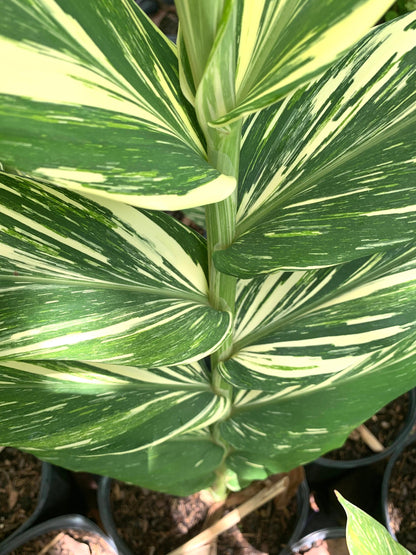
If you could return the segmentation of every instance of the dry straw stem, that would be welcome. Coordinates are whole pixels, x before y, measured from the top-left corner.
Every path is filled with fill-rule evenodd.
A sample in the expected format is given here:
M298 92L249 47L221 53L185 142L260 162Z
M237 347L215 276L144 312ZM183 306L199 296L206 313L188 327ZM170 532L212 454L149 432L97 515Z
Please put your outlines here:
M236 524L246 516L273 498L285 492L289 485L289 477L284 477L283 479L264 488L250 499L242 504L205 530L184 544L180 547L169 553L169 555L175 555L196 554L196 549L212 542L219 535L223 533Z
M384 446L370 431L363 423L357 429L362 439L372 451L376 453L384 451Z

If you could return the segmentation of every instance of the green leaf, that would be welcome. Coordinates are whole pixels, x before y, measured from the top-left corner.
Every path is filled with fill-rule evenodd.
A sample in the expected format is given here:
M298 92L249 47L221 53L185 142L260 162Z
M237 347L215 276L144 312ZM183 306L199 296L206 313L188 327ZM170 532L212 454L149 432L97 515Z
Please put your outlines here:
M190 0L178 0L177 4L181 22L181 58L183 81L186 90L197 89L206 76L203 71L210 73L209 81L216 74L215 86L210 89L218 99L221 95L233 105L220 113L215 124L226 125L233 120L268 106L321 73L359 39L374 24L378 21L393 2L389 0L309 0L307 4L301 0L243 0L236 2L229 0L214 0L209 3L209 12L203 3Z
M3 444L16 446L46 460L67 468L95 472L174 494L183 494L210 485L213 480L213 472L220 462L224 450L212 443L203 428L222 417L228 408L225 399L214 394L210 387L207 369L201 364L146 369L126 366L49 361L35 363L1 361L0 417L3 424L0 439Z
M65 188L92 193L146 208L175 209L212 203L227 197L235 187L235 179L221 175L207 163L204 144L193 111L180 91L176 49L131 0L99 0L87 4L82 0L11 0L3 6L0 24L0 48L6 64L0 84L0 115L2 122L0 137L0 159L32 176L46 179Z
M238 218L235 242L227 249L215 253L215 264L221 271L245 277L280 269L303 269L323 267L348 261L414 238L416 227L415 151L416 145L414 130L416 110L416 14L410 14L374 30L347 56L317 82L287 98L277 106L259 113L247 122L242 141Z
M281 472L307 462L342 444L351 430L371 416L382 406L413 386L416 356L416 247L408 245L336 267L308 272L283 272L265 277L239 282L238 289L235 341L232 354L220 366L221 374L237 391L231 417L221 425L222 435L235 451L227 463L244 479L261 478L264 473Z
M102 199L101 204L82 196L11 175L0 174L1 205L0 250L0 318L6 325L0 326L0 359L49 359L115 362L119 364L160 365L183 363L199 359L214 351L228 334L230 325L230 314L212 309L208 303L206 275L206 247L204 239L163 213L152 213Z
M406 391L414 387L414 370L416 362L416 332L394 346L372 354L362 366L357 366L349 377L347 372L335 374L331 378L324 378L321 384L297 389L281 387L274 393L251 390L240 391L236 398L232 416L220 426L221 436L232 446L233 452L227 459L227 466L238 475L241 488L254 479L261 479L273 473L286 472L297 466L314 460L318 457L342 445L352 430L372 416L383 406Z
M380 523L337 493L338 500L346 511L348 519L346 533L348 549L351 555L410 555L409 551L397 543Z

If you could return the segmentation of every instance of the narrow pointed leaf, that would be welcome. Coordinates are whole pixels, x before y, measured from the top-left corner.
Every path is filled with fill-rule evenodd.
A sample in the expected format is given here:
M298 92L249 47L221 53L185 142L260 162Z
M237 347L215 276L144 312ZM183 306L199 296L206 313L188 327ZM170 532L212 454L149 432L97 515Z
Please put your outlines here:
M347 514L347 522L346 535L348 548L351 555L388 555L410 555L409 551L395 541L388 532L385 527L361 509L348 501L337 492L337 497Z
M305 272L286 272L239 283L236 332L233 356L221 364L221 374L238 391L231 417L221 425L222 435L235 451L226 461L243 481L259 478L268 473L284 471L314 459L343 443L349 432L376 412L379 408L415 385L414 366L416 360L416 249L406 246L329 269Z
M55 189L23 178L2 174L0 181L1 198L0 221L0 359L64 359L156 365L174 364L201 358L215 349L228 333L230 315L212 309L208 304L206 276L206 247L203 239L165 214L145 212L122 204L104 200L99 204L75 193Z
M348 55L314 84L286 99L278 105L255 115L246 125L242 144L238 218L236 240L228 249L216 253L215 264L222 271L246 277L283 268L290 269L317 268L341 263L414 238L416 227L415 151L416 89L416 14L410 14L393 22L375 29Z
M233 120L268 106L320 74L369 30L392 4L391 0L309 0L306 6L302 0L261 0L254 2L250 0L232 1L216 0L209 3L210 13L201 18L201 12L206 12L205 3L188 0L177 0L186 52L183 73L186 77L187 89L192 78L196 89L203 80L203 70L218 74L219 78L215 83L215 94L220 97L220 90L232 87L236 95L232 108L214 123L225 126ZM218 49L219 36L223 31L220 22L224 23L227 11L234 11L233 31L227 36L228 47ZM228 59L224 56L228 50Z
M0 28L0 50L6 65L0 85L0 149L2 161L36 177L45 178L56 184L75 190L90 192L146 208L174 209L214 202L227 197L235 187L235 180L222 176L206 162L205 150L193 111L180 91L176 50L131 0L100 0L87 4L81 0L12 0L3 6Z
M205 484L209 475L221 459L221 449L208 441L206 433L192 433L221 418L227 409L225 400L211 392L206 368L197 362L192 365L147 369L125 366L63 362L56 361L33 363L2 361L0 365L0 411L2 426L0 437L1 444L12 445L31 452L41 458L71 469L96 472L157 489L171 489L175 492L190 486L192 481ZM166 464L159 458L162 451L173 467L165 475L158 473L158 468ZM184 473L186 467L186 479L183 484L175 484L173 473ZM181 450L187 454L187 462L180 454Z

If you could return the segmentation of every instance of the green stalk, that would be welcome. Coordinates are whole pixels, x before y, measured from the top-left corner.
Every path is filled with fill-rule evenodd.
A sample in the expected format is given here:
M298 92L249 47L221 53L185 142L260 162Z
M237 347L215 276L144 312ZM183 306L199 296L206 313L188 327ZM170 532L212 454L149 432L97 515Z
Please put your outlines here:
M233 194L223 201L206 207L206 222L208 247L210 300L212 306L220 310L228 310L235 317L236 278L222 273L216 269L213 263L213 253L217 250L227 248L233 241L235 236L237 201L237 187ZM241 121L237 121L229 126L226 133L222 130L210 130L208 149L208 161L222 173L227 175L234 176L238 181L241 131ZM212 386L215 392L225 397L229 402L230 411L232 406L233 389L231 385L223 380L218 371L218 363L228 355L233 343L233 331L211 357ZM226 468L225 463L217 470L217 479L212 489L216 497L223 498L226 494ZM225 448L225 459L229 451L229 447L220 436L219 427L221 422L217 422L212 428L211 432L214 441Z
M206 220L209 268L209 292L211 305L220 310L228 310L234 317L237 278L220 272L216 268L213 262L213 252L223 249L231 245L235 237L237 201L237 186L234 193L224 200L206 207ZM222 173L234 177L238 180L241 131L241 120L230 125L225 134L222 130L210 130L210 140L208 146L208 161ZM218 350L212 355L211 360L214 389L223 394L230 390L231 386L223 381L219 375L217 369L218 361L226 355L232 345L233 338L231 333Z

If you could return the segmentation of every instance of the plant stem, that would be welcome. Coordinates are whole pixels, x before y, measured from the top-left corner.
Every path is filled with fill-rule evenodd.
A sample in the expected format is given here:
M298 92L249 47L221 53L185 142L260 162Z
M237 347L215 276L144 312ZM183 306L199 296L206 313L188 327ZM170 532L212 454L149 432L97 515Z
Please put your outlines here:
M213 262L213 255L215 251L228 247L232 242L235 236L237 201L237 186L234 193L223 201L206 207L206 223L208 248L210 300L212 307L221 310L226 310L231 313L233 320L235 316L235 303L237 278L222 273L217 270ZM241 130L241 120L231 124L226 130L210 131L208 141L208 161L223 174L233 176L238 180ZM233 391L232 386L223 379L218 370L218 363L227 356L233 342L233 330L216 352L211 355L212 388L215 392L227 398L231 410ZM217 497L224 497L226 493L225 481L226 477L226 468L224 463L217 471L217 479L212 489ZM225 458L228 453L228 446L221 437L219 431L220 421L211 427L213 441L225 448Z
M216 268L213 261L214 252L228 247L233 241L235 236L237 201L237 186L235 190L226 200L206 206L206 223L208 248L210 300L212 306L219 310L228 310L234 318L236 289L237 278L220 272ZM233 176L238 180L241 130L241 121L239 120L228 127L226 133L220 129L214 134L212 128L209 135L208 148L208 161L223 174ZM230 390L231 386L223 381L217 372L217 365L220 359L231 347L233 338L231 333L221 346L211 357L211 367L213 378L213 388L222 394Z

